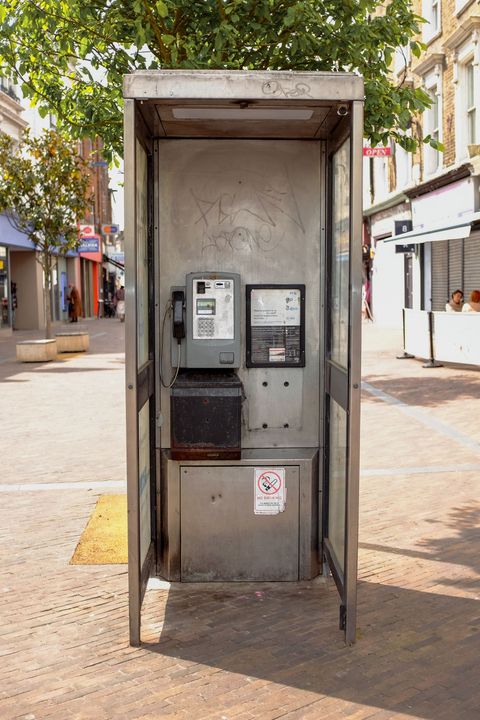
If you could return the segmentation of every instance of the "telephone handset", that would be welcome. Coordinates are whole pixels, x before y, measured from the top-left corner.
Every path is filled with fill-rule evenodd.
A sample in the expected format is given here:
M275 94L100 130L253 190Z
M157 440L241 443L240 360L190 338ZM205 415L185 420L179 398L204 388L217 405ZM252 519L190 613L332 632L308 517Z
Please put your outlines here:
M185 302L185 292L177 290L172 292L173 320L173 337L177 340L178 344L185 336L185 322L184 318Z

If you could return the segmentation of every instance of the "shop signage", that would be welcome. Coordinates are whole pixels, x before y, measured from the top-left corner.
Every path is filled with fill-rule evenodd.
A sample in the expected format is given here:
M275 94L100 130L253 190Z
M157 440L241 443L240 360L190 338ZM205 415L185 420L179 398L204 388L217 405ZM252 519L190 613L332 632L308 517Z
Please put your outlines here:
M79 253L84 253L99 252L99 241L98 237L82 237L78 250Z
M109 234L117 234L119 231L119 225L117 224L105 224L101 226L102 234L108 235Z
M394 220L394 234L395 236L409 232L413 229L412 222L411 220Z
M95 229L93 225L81 224L78 226L79 230L79 235L81 238L85 237L89 237L95 234Z
M471 177L447 185L412 200L412 214L413 224L416 230L426 228L454 225L475 211L475 183Z
M391 147L363 147L363 156L368 157L386 157L391 156Z
M398 253L413 253L415 250L415 244L405 244L401 245L397 244L395 246L395 252Z

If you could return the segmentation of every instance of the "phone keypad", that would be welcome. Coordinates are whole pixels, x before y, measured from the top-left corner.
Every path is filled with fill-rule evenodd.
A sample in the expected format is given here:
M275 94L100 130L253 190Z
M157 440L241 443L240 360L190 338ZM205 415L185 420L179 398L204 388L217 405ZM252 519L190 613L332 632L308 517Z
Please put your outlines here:
M197 333L199 337L213 337L215 332L215 326L213 318L199 318L197 324Z

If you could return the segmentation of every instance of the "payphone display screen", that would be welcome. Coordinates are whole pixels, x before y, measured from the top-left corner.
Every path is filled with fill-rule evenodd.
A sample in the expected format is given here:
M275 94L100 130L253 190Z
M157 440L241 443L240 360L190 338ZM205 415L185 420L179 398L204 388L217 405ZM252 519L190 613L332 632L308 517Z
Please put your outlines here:
M196 304L196 311L197 315L215 315L215 308L216 304L215 299L197 299Z
M211 343L217 340L233 340L235 336L235 304L234 277L223 278L195 277L192 282L191 309L192 313L191 322L193 339Z
M246 290L247 314L247 352L246 363L247 367L305 367L305 285L247 285Z

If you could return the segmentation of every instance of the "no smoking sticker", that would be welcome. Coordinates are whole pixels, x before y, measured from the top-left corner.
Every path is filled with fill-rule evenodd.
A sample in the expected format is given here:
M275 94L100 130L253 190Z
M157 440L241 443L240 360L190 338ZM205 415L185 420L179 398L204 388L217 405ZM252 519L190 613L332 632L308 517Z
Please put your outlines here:
M277 514L285 510L286 500L285 473L285 468L276 467L270 468L261 467L254 469L254 513L269 515Z

